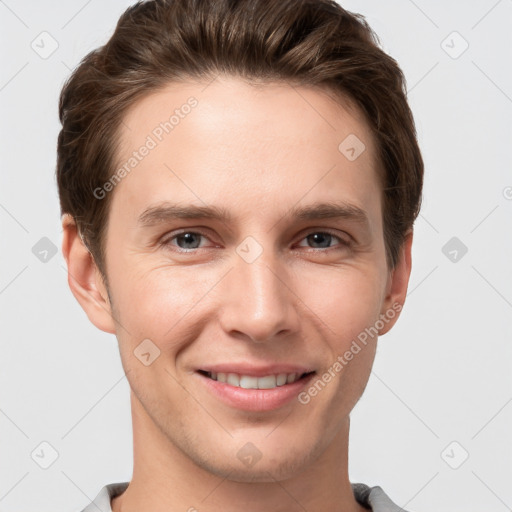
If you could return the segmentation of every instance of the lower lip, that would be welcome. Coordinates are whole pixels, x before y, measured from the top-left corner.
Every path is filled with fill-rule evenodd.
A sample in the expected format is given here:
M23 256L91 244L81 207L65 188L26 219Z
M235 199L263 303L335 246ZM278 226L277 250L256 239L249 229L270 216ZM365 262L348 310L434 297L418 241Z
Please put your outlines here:
M290 384L286 384L272 389L245 389L214 380L198 372L197 373L202 381L213 394L229 406L247 411L268 411L277 409L285 405L295 399L315 374L313 373Z

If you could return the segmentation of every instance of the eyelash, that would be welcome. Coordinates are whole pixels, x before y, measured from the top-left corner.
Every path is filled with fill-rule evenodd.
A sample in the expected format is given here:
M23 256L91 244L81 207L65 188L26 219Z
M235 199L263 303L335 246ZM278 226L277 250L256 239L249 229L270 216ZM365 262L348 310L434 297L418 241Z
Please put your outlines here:
M330 230L322 229L324 230L314 230L306 233L300 240L301 241L305 240L309 236L313 234L322 234L331 236L339 241L338 246L319 248L306 247L309 251L318 252L326 252L330 250L345 249L351 246L351 242L344 239ZM185 234L190 234L199 235L205 238L209 239L207 234L199 230L183 230L170 236L165 238L161 241L161 245L165 247L173 246L173 250L179 253L191 253L200 249L202 247L187 249L183 249L170 243L178 237Z

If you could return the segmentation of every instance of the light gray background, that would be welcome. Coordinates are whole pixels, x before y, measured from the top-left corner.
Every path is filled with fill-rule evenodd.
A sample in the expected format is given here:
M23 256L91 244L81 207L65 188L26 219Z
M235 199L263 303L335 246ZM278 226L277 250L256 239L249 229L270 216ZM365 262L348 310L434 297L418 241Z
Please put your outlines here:
M408 298L402 317L392 332L380 339L374 370L365 394L352 413L350 479L380 486L400 505L411 511L503 511L512 509L512 384L511 380L512 288L512 126L512 0L474 0L470 2L411 0L342 1L346 9L363 14L380 37L384 50L396 58L405 73L426 167L423 211L416 224L413 268ZM128 385L121 366L116 339L92 326L67 287L65 263L60 253L61 231L54 173L58 130L57 98L66 77L88 51L108 41L117 19L131 1L0 1L0 36L2 63L0 70L1 156L0 216L2 241L0 285L0 307L2 326L0 369L1 402L0 511L80 511L106 483L130 480L132 468L132 440ZM60 251L43 263L31 249L46 236ZM453 263L441 249L454 236L469 249ZM45 30L58 42L58 49L45 60L30 45L51 49ZM52 449L40 443L48 442L59 456L47 470L39 466L52 461Z

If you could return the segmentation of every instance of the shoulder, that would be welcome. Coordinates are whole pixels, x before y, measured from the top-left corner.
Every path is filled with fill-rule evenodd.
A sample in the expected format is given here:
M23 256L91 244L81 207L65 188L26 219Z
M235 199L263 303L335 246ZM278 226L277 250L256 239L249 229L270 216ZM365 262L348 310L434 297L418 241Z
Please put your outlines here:
M112 512L111 505L111 500L125 491L128 486L129 482L118 482L105 485L99 492L93 501L80 512Z
M373 512L408 512L392 501L380 486L375 486L371 487L362 483L352 483L352 487L355 497L359 504L364 506ZM112 512L111 505L111 500L124 492L128 486L129 482L119 482L105 485L99 492L95 499L81 512Z
M357 502L373 512L407 512L407 511L393 502L380 486L375 486L371 487L362 483L352 483L352 488Z

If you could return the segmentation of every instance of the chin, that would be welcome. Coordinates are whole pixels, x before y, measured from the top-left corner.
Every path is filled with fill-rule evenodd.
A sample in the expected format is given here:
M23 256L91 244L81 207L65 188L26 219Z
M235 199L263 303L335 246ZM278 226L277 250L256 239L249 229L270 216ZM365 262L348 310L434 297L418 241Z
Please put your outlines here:
M292 461L288 460L279 462L263 464L257 463L252 467L242 468L238 465L235 466L217 465L211 463L203 464L203 469L218 476L234 482L245 483L273 483L286 480L295 476L300 472L304 470L303 464L296 460Z
M211 474L236 482L245 483L269 483L286 480L294 477L303 471L321 454L321 440L315 446L302 445L302 452L297 450L296 445L287 447L278 451L269 446L267 451L264 447L256 456L256 449L248 443L245 452L238 448L235 453L213 453L208 459L202 458L200 454L196 451L188 454L195 464ZM257 457L244 461L245 455L252 453Z

